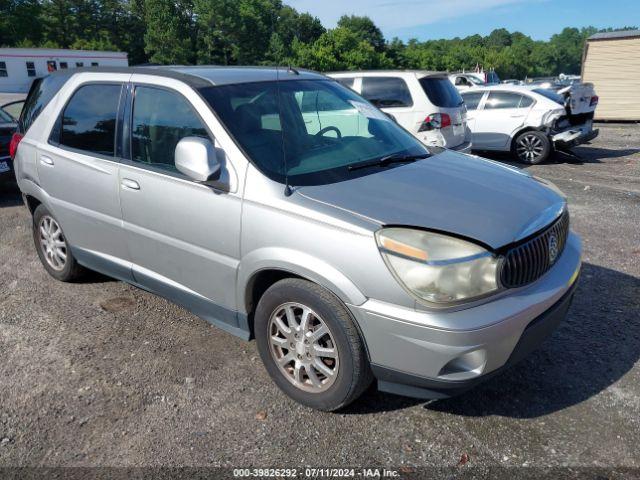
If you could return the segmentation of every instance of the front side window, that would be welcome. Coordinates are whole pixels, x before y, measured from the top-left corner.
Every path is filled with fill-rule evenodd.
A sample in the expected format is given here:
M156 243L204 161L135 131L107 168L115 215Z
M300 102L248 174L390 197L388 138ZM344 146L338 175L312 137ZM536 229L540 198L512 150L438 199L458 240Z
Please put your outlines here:
M464 77L457 77L455 81L455 85L458 86L471 86L471 83Z
M353 170L348 167L378 160L389 155L428 155L426 148L411 135L354 92L333 81L323 80L289 80L278 82L262 82L204 88L200 91L248 157L260 171L275 181L283 182L286 173L291 185L310 185L332 183L379 171L371 168ZM276 123L280 129L270 128Z
M484 108L485 110L496 109L510 109L519 108L520 103L522 99L522 95L509 92L495 91L491 91L485 103Z
M184 97L176 92L152 87L138 86L135 90L132 118L131 139L132 160L153 167L173 172L177 172L174 159L176 146L182 138L193 136L209 138L208 134L201 120Z
M36 71L35 67L34 62L26 62L26 65L28 77L35 77L36 75Z
M6 66L6 62L2 61L0 61L0 77L8 77L7 67Z
M93 84L80 87L73 95L63 112L62 117L60 140L61 145L88 152L108 156L115 156L115 139L116 121L122 85L112 84Z
M482 99L484 92L472 92L470 93L465 93L461 95L467 107L467 110L471 111L473 110L477 110L479 104Z
M411 107L413 103L407 84L403 79L392 77L362 77L362 96L378 108L391 107Z

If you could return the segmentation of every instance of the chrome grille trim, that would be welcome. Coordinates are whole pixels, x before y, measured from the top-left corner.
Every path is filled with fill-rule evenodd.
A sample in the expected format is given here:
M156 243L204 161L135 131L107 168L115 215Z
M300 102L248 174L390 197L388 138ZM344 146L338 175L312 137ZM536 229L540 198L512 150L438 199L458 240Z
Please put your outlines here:
M547 272L561 255L565 247L569 232L569 214L566 209L554 223L542 232L529 240L509 250L505 255L501 266L500 277L502 286L508 288L514 288L526 285L535 281ZM556 253L554 258L551 256L554 245ZM555 242L551 238L555 236Z

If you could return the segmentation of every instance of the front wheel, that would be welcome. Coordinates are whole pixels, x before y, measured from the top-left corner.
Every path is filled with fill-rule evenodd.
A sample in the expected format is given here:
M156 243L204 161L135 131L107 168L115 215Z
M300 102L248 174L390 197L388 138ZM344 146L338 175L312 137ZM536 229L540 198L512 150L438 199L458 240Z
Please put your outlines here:
M265 292L258 304L255 316L255 335L260 356L270 376L283 392L301 404L324 411L334 411L354 401L371 384L372 376L363 342L348 310L333 294L318 285L302 279L286 279L276 283Z
M528 131L518 135L514 143L514 152L519 160L524 163L531 164L537 164L541 163L547 159L551 152L551 143L548 137L543 132L535 131Z

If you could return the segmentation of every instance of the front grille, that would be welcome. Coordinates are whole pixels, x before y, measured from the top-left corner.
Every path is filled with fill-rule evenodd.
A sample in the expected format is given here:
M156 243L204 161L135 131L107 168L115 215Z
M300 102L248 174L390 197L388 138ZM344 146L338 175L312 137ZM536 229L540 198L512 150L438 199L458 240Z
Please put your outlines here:
M501 269L500 277L502 285L507 288L515 288L531 283L539 278L550 269L563 252L569 232L569 215L567 210L548 228L528 241L513 248L506 253Z

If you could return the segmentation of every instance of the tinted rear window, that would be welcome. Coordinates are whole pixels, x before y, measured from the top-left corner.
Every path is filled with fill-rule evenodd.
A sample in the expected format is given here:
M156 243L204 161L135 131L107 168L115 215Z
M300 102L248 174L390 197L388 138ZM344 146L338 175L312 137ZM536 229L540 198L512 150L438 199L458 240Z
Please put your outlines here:
M18 125L18 130L25 134L42 111L70 77L62 75L48 75L47 77L35 79L32 84L21 114Z
M114 156L116 122L121 89L121 85L115 84L93 84L80 87L73 95L62 115L62 131L60 139L60 143L65 146L93 153L110 156Z
M413 103L407 84L403 79L394 77L362 77L362 96L373 104L379 108L390 107L411 107Z
M564 105L565 101L564 97L561 95L553 91L545 89L534 89L533 91L538 94L543 96L561 105Z
M428 98L435 106L445 108L451 108L460 106L463 102L463 100L455 86L446 78L436 77L426 77L421 79L420 78L420 83Z

